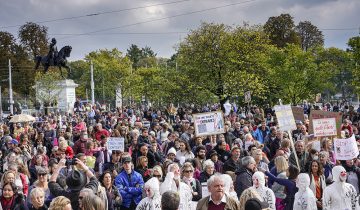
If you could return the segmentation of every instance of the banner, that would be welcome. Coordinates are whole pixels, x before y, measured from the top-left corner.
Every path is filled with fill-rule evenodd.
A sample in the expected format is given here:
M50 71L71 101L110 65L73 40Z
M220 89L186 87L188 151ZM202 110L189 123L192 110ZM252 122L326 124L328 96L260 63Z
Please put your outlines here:
M336 136L337 134L336 123L336 119L334 118L324 118L322 119L314 119L312 120L314 135L316 137L332 136Z
M289 105L282 105L278 106L275 106L274 108L278 122L279 126L281 131L286 131L295 130L296 128L294 117L291 106Z
M336 119L336 123L337 135L339 138L341 135L341 129L342 117L342 113L338 112L332 112L317 110L311 110L309 117L310 124L309 127L309 134L314 134L313 125L313 120L316 119L330 118L334 118Z
M198 136L204 136L209 135L220 134L225 132L224 125L224 120L222 111L218 111L214 112L211 112L195 114L193 115L195 131L195 135Z
M297 120L303 122L303 124L305 120L304 113L304 109L301 107L297 107L293 106L291 107L295 121Z
M359 154L359 152L355 138L354 134L353 136L347 139L334 139L335 156L337 160L350 160L357 157Z
M107 144L108 150L112 151L113 150L119 150L123 152L124 152L124 138L122 137L110 137L108 140Z

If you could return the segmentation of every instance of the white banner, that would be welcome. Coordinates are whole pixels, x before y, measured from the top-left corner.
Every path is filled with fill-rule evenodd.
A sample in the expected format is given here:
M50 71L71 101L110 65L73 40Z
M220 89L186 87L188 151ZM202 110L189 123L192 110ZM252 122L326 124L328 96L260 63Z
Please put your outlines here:
M336 123L336 119L334 118L323 118L321 119L314 119L312 120L313 124L313 128L314 134L315 137L332 136L336 136L337 134Z
M288 131L295 130L296 128L296 124L294 118L294 117L291 106L289 105L277 105L279 106L275 106L274 108L278 122L279 126L281 131Z
M225 132L224 127L224 120L222 111L218 111L214 112L211 112L195 114L193 115L195 131L195 135L198 136L212 135L216 134L220 134Z
M108 148L108 150L112 151L113 150L119 150L123 152L124 152L124 138L122 137L110 137L108 140L107 144Z
M359 152L355 138L354 134L353 136L347 139L334 139L335 155L337 160L350 160L357 157L359 154Z

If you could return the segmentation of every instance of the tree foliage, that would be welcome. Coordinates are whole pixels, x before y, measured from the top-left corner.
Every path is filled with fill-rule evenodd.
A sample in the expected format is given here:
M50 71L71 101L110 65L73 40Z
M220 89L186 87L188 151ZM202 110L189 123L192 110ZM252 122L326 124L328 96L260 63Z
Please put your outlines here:
M324 44L324 37L321 31L314 25L309 21L301 21L295 28L296 33L297 33L300 38L301 42L301 46L303 50L307 51L309 48L319 46L323 46Z
M281 14L280 16L276 16L270 17L267 21L264 26L264 31L268 34L270 39L272 43L278 47L282 48L286 46L288 44L300 44L300 39L296 32L295 31L295 24L291 15L287 14Z
M31 56L30 60L31 59L32 59L36 56L40 55L44 55L47 53L48 47L48 40L47 31L48 31L47 27L38 25L38 24L31 22L29 22L19 28L19 38L21 43L25 48L28 52L29 56Z

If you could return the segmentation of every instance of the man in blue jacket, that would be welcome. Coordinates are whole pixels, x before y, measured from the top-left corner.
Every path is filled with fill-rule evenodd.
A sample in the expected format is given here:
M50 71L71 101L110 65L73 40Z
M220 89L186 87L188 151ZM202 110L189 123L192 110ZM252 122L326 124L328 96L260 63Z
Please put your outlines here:
M266 122L264 121L262 121L261 124L261 126L257 128L253 135L256 140L261 144L263 144L266 136L270 133L270 129L266 126Z
M115 184L119 191L123 199L123 201L121 207L122 210L135 210L136 207L141 200L142 198L142 192L144 184L144 182L142 176L137 172L132 169L132 161L130 157L124 157L123 162L123 169L120 173L115 179Z

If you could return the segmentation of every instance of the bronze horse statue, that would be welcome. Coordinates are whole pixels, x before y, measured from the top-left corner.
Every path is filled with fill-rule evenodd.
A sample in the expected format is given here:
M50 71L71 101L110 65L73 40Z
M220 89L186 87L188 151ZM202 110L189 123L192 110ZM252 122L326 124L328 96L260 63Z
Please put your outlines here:
M72 74L71 73L71 70L69 66L67 64L67 59L65 58L69 57L71 52L72 48L71 46L65 46L56 54L58 55L54 58L53 62L49 62L49 60L48 56L36 56L35 59L36 64L35 69L36 70L39 68L40 64L41 63L44 68L44 73L46 73L47 72L49 67L51 66L55 66L59 67L60 72L62 77L64 77L62 73L61 67L63 67L67 69L68 75Z

